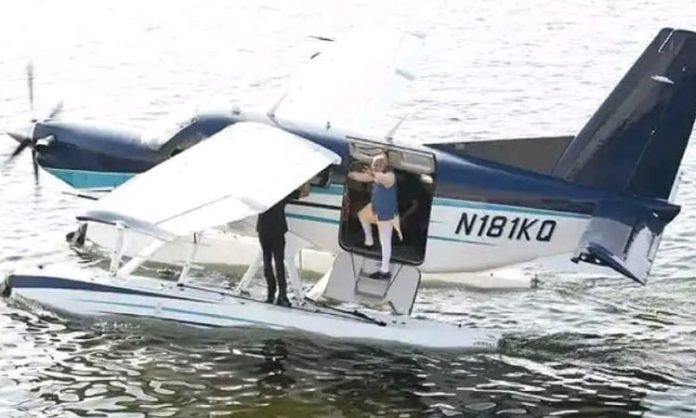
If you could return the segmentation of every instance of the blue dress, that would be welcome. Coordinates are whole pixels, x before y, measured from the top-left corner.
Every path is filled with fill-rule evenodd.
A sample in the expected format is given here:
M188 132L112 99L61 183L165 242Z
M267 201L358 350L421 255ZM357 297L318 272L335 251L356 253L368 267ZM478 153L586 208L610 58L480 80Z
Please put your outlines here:
M376 216L379 221L385 221L393 219L398 214L397 191L397 187L396 182L389 188L381 184L374 182L372 190L371 201L373 210Z

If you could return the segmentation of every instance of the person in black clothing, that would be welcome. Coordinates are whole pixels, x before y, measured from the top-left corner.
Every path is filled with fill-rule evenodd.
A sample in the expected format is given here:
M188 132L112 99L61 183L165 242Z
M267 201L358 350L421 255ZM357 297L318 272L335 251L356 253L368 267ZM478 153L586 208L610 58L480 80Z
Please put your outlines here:
M290 303L287 297L287 287L284 262L285 254L285 234L288 230L285 212L285 207L289 201L309 195L309 182L300 189L293 192L264 212L258 215L256 228L262 249L263 257L264 274L267 284L267 303L275 303L279 305L289 307ZM272 262L275 262L275 277L273 270ZM276 301L276 288L278 292L278 297Z

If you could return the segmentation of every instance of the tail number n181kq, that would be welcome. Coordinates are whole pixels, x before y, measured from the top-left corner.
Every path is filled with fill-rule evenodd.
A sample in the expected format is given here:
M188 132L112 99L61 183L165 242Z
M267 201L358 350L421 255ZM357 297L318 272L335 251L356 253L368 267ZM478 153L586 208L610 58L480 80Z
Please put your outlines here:
M556 220L521 217L509 218L503 215L482 215L463 212L457 225L455 233L470 236L497 238L502 238L512 240L519 240L549 242L552 238L557 225Z

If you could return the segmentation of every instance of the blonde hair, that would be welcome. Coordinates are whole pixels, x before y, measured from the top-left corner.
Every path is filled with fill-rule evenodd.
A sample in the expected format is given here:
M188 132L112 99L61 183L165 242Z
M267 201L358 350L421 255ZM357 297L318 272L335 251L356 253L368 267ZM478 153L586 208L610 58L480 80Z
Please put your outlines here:
M383 169L386 169L388 167L388 163L389 163L387 154L384 152L372 158L371 166L374 167L378 162L382 162L383 166Z

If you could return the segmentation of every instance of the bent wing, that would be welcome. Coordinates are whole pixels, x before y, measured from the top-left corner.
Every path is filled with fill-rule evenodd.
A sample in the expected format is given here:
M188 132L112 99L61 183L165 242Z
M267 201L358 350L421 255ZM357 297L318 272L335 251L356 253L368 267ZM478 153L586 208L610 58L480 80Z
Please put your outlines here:
M270 112L271 116L284 121L299 121L326 126L342 126L357 130L369 126L376 116L383 115L385 108L393 102L414 77L414 66L424 47L424 35L401 31L363 28L350 31L312 59L305 69L294 78L285 94Z
M265 211L330 164L340 163L340 157L327 149L288 132L263 124L247 122L236 124L223 130L184 153L179 154L148 171L131 179L100 200L84 214L83 218L112 223L120 222L149 230L156 235L165 237L169 234L181 236L242 219Z

